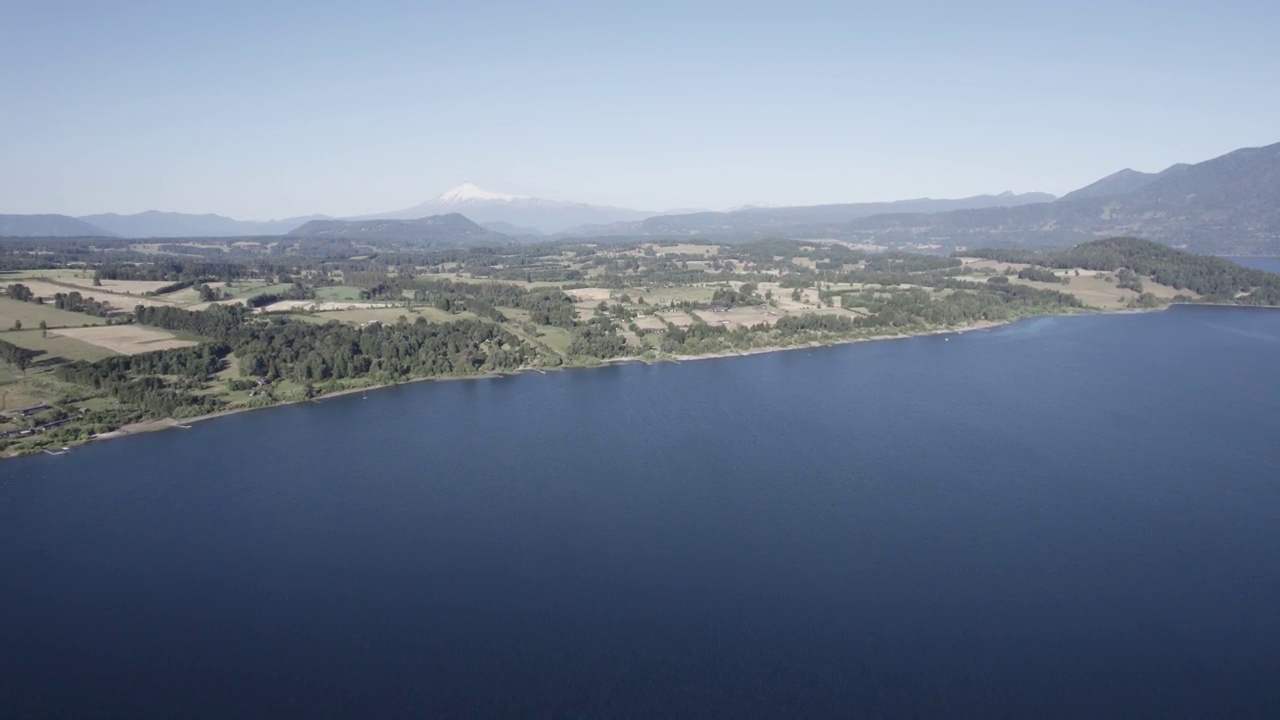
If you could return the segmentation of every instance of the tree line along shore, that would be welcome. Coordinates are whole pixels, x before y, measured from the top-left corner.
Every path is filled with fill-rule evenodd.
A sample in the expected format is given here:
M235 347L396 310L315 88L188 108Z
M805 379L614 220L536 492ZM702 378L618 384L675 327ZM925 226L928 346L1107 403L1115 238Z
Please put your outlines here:
M741 353L992 325L1034 315L1158 308L1177 301L1280 306L1280 276L1143 240L1113 237L1057 252L998 249L970 250L947 256L861 250L830 242L760 241L742 244L637 241L612 243L558 242L498 247L438 248L411 243L307 239L127 241L96 239L5 240L0 250L0 453L7 456L66 447L146 422L202 417L412 380L591 365L627 358L651 361Z

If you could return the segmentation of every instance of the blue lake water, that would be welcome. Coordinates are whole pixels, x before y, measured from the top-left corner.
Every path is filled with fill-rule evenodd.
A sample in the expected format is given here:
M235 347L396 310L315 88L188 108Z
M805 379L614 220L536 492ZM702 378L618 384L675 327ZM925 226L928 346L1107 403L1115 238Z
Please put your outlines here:
M1160 313L1037 319L994 330L727 359L420 384L237 416L0 465L0 697L6 717L841 717L1280 717L1280 310L1186 306Z
M1245 267L1264 270L1275 273L1280 273L1280 257L1261 257L1243 256L1241 257L1228 257L1227 259Z

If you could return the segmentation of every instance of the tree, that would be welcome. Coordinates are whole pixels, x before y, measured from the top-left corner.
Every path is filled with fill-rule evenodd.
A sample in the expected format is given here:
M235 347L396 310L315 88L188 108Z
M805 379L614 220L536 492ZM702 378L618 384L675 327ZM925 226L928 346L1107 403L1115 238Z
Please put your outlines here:
M47 332L48 328L47 323L44 319L39 322L39 328L41 332L42 337L47 337Z
M12 329L16 331L22 329L22 322L19 320L15 320L14 325L13 323Z
M8 342L0 341L0 360L3 360L13 365L25 373L26 369L37 353L34 351L20 347Z

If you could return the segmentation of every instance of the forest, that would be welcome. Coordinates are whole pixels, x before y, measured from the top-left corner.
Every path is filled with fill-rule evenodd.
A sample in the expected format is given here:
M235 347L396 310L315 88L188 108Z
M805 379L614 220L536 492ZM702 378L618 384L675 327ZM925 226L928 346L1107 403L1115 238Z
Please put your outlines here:
M1184 252L1153 241L1134 238L1113 238L1080 244L1069 250L1054 252L1011 249L981 249L964 251L963 255L1016 263L1027 263L1056 268L1076 268L1109 272L1126 269L1134 276L1124 278L1131 283L1139 276L1145 276L1156 282L1178 289L1186 289L1203 296L1206 301L1253 305L1280 305L1280 276L1260 270L1245 268L1220 258ZM1141 284L1133 288L1142 293Z

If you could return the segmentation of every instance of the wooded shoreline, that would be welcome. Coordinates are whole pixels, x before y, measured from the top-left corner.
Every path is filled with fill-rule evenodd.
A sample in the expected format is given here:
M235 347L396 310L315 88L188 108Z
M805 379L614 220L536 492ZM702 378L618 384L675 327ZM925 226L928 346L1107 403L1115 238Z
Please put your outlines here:
M1094 311L1022 317L1006 321L985 321L962 327L833 340L828 342L812 342L788 346L757 348L739 351L647 359L640 357L615 358L588 365L576 365L553 368L524 367L510 372L495 372L471 375L425 377L408 379L403 382L374 384L329 392L311 399L283 401L267 405L235 408L199 416L178 419L166 418L133 423L78 443L68 444L68 448L104 441L171 429L188 429L196 424L253 411L262 411L310 403L321 403L329 399L416 383L485 380L536 373L565 372L636 363L654 364L739 358L763 354L849 345L858 343L903 340L930 336L960 334L1011 326L1023 321L1049 317L1070 317L1086 315L1107 315L1164 311L1169 306L1159 308L1109 311ZM34 453L6 455L7 458L25 457ZM1178 303L1188 305L1216 305L1212 303Z

